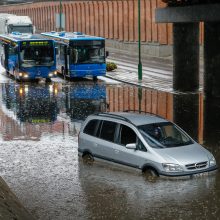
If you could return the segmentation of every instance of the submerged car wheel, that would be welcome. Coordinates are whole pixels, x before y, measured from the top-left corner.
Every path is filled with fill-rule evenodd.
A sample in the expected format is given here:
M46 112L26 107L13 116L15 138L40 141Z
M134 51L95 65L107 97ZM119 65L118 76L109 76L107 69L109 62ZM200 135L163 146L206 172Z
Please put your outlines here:
M91 153L85 153L82 155L83 161L84 162L87 164L92 164L94 162L94 158Z
M150 167L145 167L147 168L144 168L142 172L143 172L144 177L148 180L154 180L158 178L156 177L160 177L159 176L158 172L154 169Z

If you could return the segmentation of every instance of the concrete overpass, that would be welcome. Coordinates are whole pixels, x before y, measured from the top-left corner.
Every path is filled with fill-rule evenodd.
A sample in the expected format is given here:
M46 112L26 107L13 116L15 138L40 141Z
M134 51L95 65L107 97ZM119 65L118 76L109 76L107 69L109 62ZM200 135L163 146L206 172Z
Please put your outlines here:
M199 26L202 21L204 25L204 31L203 35L204 43L203 45L204 49L204 91L207 96L220 96L220 40L220 4L216 4L203 4L191 5L180 7L168 7L156 9L156 22L161 23L173 23L173 49L174 71L174 89L177 89L181 91L196 91L198 88L199 66L199 44L200 30ZM207 3L210 1L206 0Z

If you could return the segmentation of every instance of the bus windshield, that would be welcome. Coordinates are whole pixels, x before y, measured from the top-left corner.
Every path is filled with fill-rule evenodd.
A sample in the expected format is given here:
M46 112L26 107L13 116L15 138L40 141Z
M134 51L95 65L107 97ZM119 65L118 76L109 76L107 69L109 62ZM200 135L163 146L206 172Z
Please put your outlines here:
M25 67L42 66L53 66L54 64L54 50L52 42L44 41L38 41L40 42L35 41L31 42L33 41L27 42L29 41L25 42L22 42L20 53L21 67Z
M81 40L83 41L76 40L78 41L71 42L70 45L70 64L78 64L82 63L85 64L89 64L104 63L105 61L105 57L104 40Z
M8 28L8 33L17 32L24 33L28 33L32 34L33 32L33 26L31 25L26 26L18 25L20 26L16 25L18 26L14 25L9 25Z

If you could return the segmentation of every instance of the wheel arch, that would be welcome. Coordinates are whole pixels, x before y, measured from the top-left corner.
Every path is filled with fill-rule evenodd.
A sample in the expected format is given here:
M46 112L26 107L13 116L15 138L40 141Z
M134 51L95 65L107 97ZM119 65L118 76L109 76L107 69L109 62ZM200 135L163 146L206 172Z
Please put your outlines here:
M93 156L92 152L90 152L92 151L88 149L84 149L82 152L82 157L83 157L88 154L91 154Z
M146 170L153 170L159 177L160 173L156 167L151 164L144 164L141 169L143 174Z

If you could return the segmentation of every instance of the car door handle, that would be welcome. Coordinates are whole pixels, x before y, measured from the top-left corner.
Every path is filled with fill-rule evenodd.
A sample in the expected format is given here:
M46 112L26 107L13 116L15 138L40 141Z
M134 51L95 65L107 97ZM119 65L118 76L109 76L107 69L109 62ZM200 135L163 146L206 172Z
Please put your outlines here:
M119 153L120 151L116 149L115 150L114 149L115 153Z

